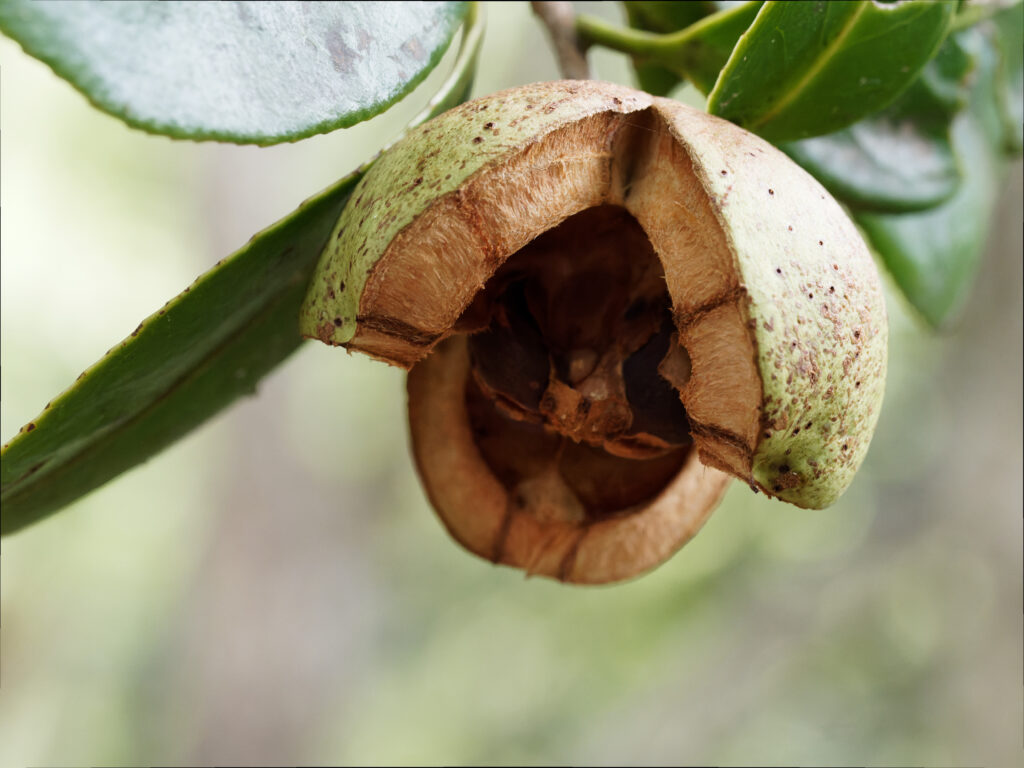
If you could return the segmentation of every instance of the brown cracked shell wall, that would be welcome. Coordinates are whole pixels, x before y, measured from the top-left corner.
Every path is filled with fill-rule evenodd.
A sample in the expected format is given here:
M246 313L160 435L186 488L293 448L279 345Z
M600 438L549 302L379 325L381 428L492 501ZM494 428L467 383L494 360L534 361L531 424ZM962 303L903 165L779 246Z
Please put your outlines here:
M377 162L356 190L325 251L302 311L303 334L363 351L406 368L418 364L410 380L414 443L422 446L441 425L418 430L418 388L424 380L441 393L470 419L472 397L495 400L503 418L531 422L630 461L666 461L658 452L677 453L678 474L640 504L597 516L565 511L535 527L530 545L505 546L547 512L518 513L506 476L504 502L485 515L473 515L490 493L484 480L459 498L459 476L449 476L413 445L432 500L454 536L480 555L566 580L617 580L657 564L690 537L720 495L724 482L714 466L768 493L803 506L826 507L845 489L863 458L878 415L884 383L887 328L877 273L857 230L821 186L772 146L735 126L667 100L604 83L560 82L526 86L467 103L413 132ZM665 329L684 364L667 365L668 355L648 366L645 381L665 380L680 391L688 437L663 439L653 427L631 442L626 432L645 410L629 399L621 419L606 405L625 390L622 371L653 335L617 351L618 362L604 350L567 350L548 309L530 286L551 277L503 277L535 238L592 209L618 209L640 227L657 259L668 296ZM551 348L548 408L510 399L490 386L477 353L452 336L501 328L511 327L525 305ZM637 522L689 473L699 468L708 510L681 512L669 530ZM620 529L624 551L612 556L611 536L602 546L601 565L579 566L596 522ZM599 386L574 384L569 369L588 370L595 359L606 360ZM496 294L523 279L529 298L516 304ZM470 365L461 385L451 385L438 360L452 370ZM663 310L645 306L654 335ZM609 562L633 559L635 565L618 570ZM478 443L462 441L468 452L486 452ZM557 527L568 521L575 525L572 535Z

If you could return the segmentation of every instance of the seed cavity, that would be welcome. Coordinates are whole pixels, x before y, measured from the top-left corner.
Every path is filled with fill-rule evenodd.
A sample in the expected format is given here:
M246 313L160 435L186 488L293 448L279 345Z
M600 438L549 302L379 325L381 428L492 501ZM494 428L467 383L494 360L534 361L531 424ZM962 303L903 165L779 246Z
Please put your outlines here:
M530 510L534 510L539 479L554 471L572 491L586 519L599 519L651 498L678 472L692 444L689 421L677 390L689 377L690 358L679 344L660 263L637 220L620 207L605 205L576 214L528 244L505 262L459 319L456 328L467 332L471 369L467 399L477 443L487 461L511 492L520 489Z

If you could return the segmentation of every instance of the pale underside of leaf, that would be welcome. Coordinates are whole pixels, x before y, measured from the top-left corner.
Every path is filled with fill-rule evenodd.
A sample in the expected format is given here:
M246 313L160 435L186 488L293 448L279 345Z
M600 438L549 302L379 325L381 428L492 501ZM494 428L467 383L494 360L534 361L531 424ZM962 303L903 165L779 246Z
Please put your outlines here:
M45 62L99 108L142 130L178 138L264 144L293 140L357 123L382 112L405 95L436 66L465 14L466 2L224 3L189 2L105 3L8 0L0 5L0 30L19 42L27 53Z
M289 356L301 344L296 315L325 241L366 165L303 204L299 209L254 237L246 246L221 262L148 319L48 405L38 417L24 427L0 452L0 532L7 535L53 512L159 451L240 397L253 393L260 378ZM482 18L473 4L452 74L412 125L416 125L463 101L469 95L482 36Z

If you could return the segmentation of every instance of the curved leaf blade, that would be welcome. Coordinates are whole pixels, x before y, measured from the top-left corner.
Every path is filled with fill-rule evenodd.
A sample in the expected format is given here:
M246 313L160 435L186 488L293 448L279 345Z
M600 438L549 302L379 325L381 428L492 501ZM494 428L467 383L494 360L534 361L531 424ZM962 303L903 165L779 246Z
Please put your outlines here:
M963 179L954 196L939 206L921 212L901 214L854 212L854 216L909 301L932 327L939 328L949 325L961 309L969 293L986 240L1003 172L1002 126L995 98L995 50L976 28L957 35L975 60L970 107L955 119L952 130L953 147L962 168Z
M951 196L959 184L961 172L950 141L950 123L967 102L967 80L973 61L959 44L955 35L945 41L936 57L929 62L916 81L888 108L835 133L780 145L782 149L826 186L834 196L852 207L867 210L903 212L933 207Z
M301 341L295 321L311 271L331 229L360 175L353 174L255 238L250 244L204 275L161 310L143 321L133 333L88 370L4 448L0 469L1 533L11 533L71 501L177 439L240 396L253 393L257 381L295 350Z
M8 0L0 4L0 29L78 89L92 104L138 129L182 139L268 144L293 140L356 124L384 111L412 90L438 63L467 10L465 2L347 2L343 3L167 2L118 3Z
M299 209L252 238L247 245L214 267L143 323L54 400L0 451L0 534L11 534L55 511L153 455L243 395L253 394L258 380L286 358L302 343L296 316L325 242L366 165L304 203ZM473 3L453 73L410 128L464 101L469 96L482 37L483 23Z
M752 25L741 37L709 96L707 111L736 123L775 143L820 135L838 130L890 104L915 78L943 40L955 10L955 4L915 0L885 5L867 0L856 2L766 2Z

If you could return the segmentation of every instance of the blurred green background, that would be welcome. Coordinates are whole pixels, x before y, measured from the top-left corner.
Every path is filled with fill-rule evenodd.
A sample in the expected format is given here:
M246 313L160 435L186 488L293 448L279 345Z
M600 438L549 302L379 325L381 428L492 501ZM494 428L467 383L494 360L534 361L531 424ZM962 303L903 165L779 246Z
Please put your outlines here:
M958 329L942 338L928 334L890 290L890 372L885 408L866 464L841 502L824 512L800 510L767 500L736 483L700 535L664 567L632 583L608 588L570 588L484 563L451 542L422 496L408 456L402 371L309 342L249 398L152 460L62 513L3 542L0 560L0 764L427 763L1019 765L1022 755L1022 446L1021 171L1013 166L972 300ZM0 39L2 261L0 433L5 440L143 318L255 232L367 158L424 104L445 66L403 104L357 128L270 149L175 142L145 135L91 109L82 97L6 39ZM526 3L493 4L475 95L557 75L554 61ZM599 51L591 56L598 77L631 83L625 60ZM586 10L615 18L618 5L582 3Z

